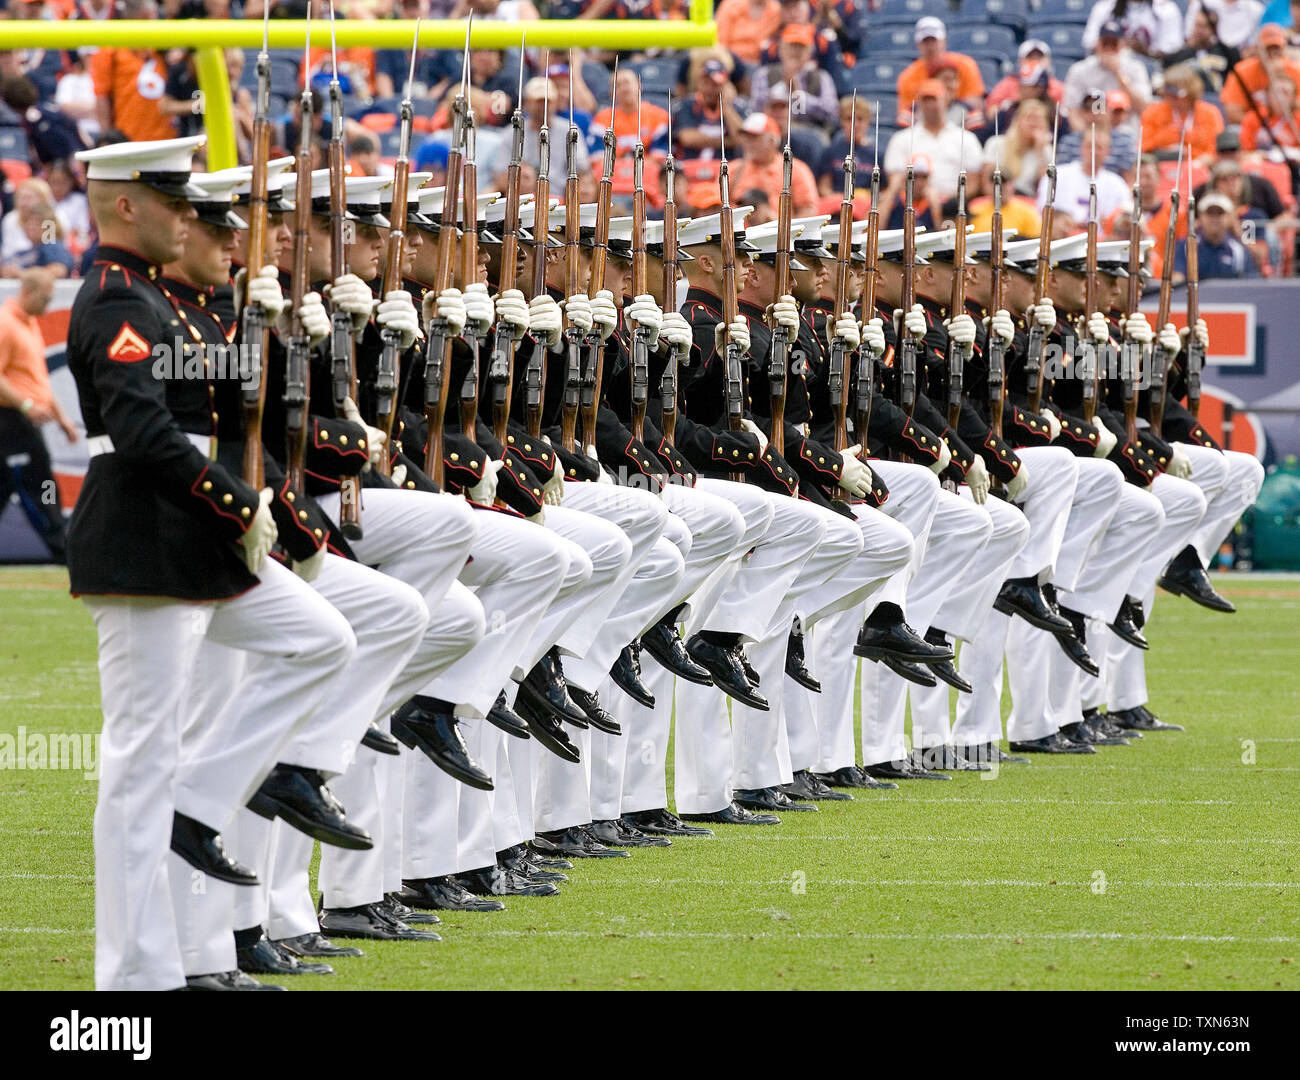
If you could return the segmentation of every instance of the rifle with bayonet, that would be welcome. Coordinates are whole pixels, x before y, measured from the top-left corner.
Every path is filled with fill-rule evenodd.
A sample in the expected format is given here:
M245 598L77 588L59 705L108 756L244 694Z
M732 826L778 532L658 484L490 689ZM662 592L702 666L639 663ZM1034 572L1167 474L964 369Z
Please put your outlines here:
M1126 439L1136 445L1139 380L1142 363L1142 344L1125 340L1121 347L1121 371ZM1141 291L1142 245L1141 214L1141 195L1139 183L1135 178L1133 187L1127 271L1128 275L1125 312L1126 320L1138 310ZM1141 141L1139 128L1139 147Z
M856 182L855 142L856 98L854 94L848 149L843 162L843 181L842 200L839 213L834 294L834 309L830 317L832 323L850 312L849 275L852 250L852 203ZM837 335L832 335L828 363L828 381L833 385L832 400L844 401L847 364L846 342ZM842 404L837 413L837 418L844 413Z
M731 341L730 328L739 317L736 287L736 246L733 215L729 190L729 168L725 152L725 116L722 120L721 151L719 178L721 243L723 262L722 298L724 329L724 397L727 423L730 430L743 430L744 391L743 376L743 353L740 345ZM731 479L738 482L743 481L743 474L731 473Z
M539 160L536 172L534 205L532 297L538 297L546 295L546 275L547 249L550 227L550 148L548 120L549 114L549 78L546 84L543 118L538 137ZM545 344L540 342L533 349L525 371L525 424L530 436L535 439L540 438L545 380ZM549 70L549 52L542 69Z
M444 480L443 425L449 389L451 337L449 325L445 319L434 316L427 327L424 381L424 413L428 429L425 454L425 472L440 487ZM436 297L451 286L456 248L456 217L460 196L463 130L467 108L464 93L464 81L468 67L471 15L467 28L459 90L452 107L452 129L438 236L432 288Z
M774 302L779 302L790 290L790 266L792 243L792 190L793 156L789 140L794 93L791 83L788 94L787 129L782 155L783 177L778 202L778 221L775 252L775 290ZM776 453L784 454L784 417L787 389L787 381L791 341L788 328L778 323L772 330L768 373L770 391L770 444Z
M903 266L900 303L902 315L898 338L899 374L899 406L910 418L916 406L918 344L906 327L906 318L915 303L915 212L913 195L914 185L914 166L909 156L905 174L905 197L903 221Z
M1172 279L1176 250L1176 234L1179 212L1182 151L1181 142L1175 185L1169 197L1169 213L1164 242L1161 279L1156 324L1157 334L1169 322L1172 302ZM1174 358L1168 355L1157 339L1152 351L1149 399L1149 421L1152 432L1158 435L1162 432L1169 364Z
M644 167L645 151L641 131L641 97L638 85L638 128L634 156L634 192L633 196L631 261L632 267L632 293L635 297L647 294L646 211L646 198L644 184ZM649 354L649 330L639 325L634 330L631 345L631 411L632 433L637 440L644 440L644 422L648 404Z
M577 150L580 132L574 120L572 92L573 55L571 50L569 61L569 123L566 139L565 231L564 277L566 300L576 295L580 287L580 183L577 171ZM571 324L564 329L566 361L561 418L561 445L566 451L574 452L577 419L581 398L581 341L579 329Z
M613 111L611 107L611 119L604 132L602 173L598 188L596 218L587 296L593 299L604 289L607 265L609 224L612 210L612 193L616 146ZM583 342L587 363L581 377L580 410L584 446L595 444L597 415L600 402L604 352L604 340L600 326L593 325ZM611 81L611 103L613 99L617 71L617 57Z
M291 324L286 350L286 370L283 400L286 416L286 471L289 491L300 494L305 491L305 459L310 391L310 340L299 316L304 297L310 288L310 232L312 151L311 144L312 116L312 98L310 85L305 83L300 100L300 134L296 165L296 183L290 295ZM304 52L304 71L310 49L310 13Z
M955 319L965 313L966 277L966 230L968 219L966 200L966 173L963 164L959 171L957 195L958 204L955 225L952 279L949 307L949 320ZM972 346L958 344L950 338L947 360L946 410L948 426L955 432L959 424L964 384L964 368Z
M525 65L521 56L519 90L511 119L512 135L512 150L507 172L505 211L498 285L498 296L516 288L520 215L519 211L521 172L524 137L524 116L522 108L522 97ZM515 345L510 327L498 320L494 332L493 348L489 361L487 378L490 394L494 437L500 444L506 442L514 372ZM526 36L521 42L522 55Z
M460 283L462 290L477 282L479 273L477 204L476 135L474 116L472 108L466 108L463 129L462 203L463 207L463 224L460 253ZM470 361L459 395L460 427L463 434L472 441L476 428L479 391L479 360L485 329L475 320L467 322L462 336L469 349Z
M862 322L867 322L875 317L878 278L879 206L881 174L879 166L879 102L876 106L876 135L874 147L875 155L871 177L871 203L868 213L864 253L865 265L860 307ZM865 458L875 373L875 359L864 344L859 350L855 385L854 422L855 435ZM847 397L842 384L835 412L835 450L843 450L847 444Z
M255 368L243 386L241 404L244 427L242 474L244 480L259 491L265 486L262 427L267 381L265 361L269 339L266 313L261 304L248 304L245 293L241 314L241 337ZM270 148L269 96L271 79L268 47L269 3L264 14L263 45L257 59L257 92L252 144L252 169L250 190L245 289L261 271L265 255L267 224L267 177Z
M1090 178L1087 233L1084 310L1078 322L1077 343L1080 353L1079 375L1082 381L1082 408L1084 419L1091 425L1096 413L1100 374L1096 344L1092 341L1087 329L1088 319L1096 308L1096 285L1098 254L1098 209L1095 154L1095 141L1093 141L1092 156L1092 174Z
M1050 271L1050 247L1052 239L1057 180L1057 142L1059 130L1059 107L1054 119L1052 156L1046 170L1048 183L1046 200L1041 218L1041 227L1035 275L1035 306L1047 301L1048 278ZM1036 414L1040 411L1043 391L1042 373L1043 357L1046 341L1046 330L1031 319L1030 323L1025 367L1030 411Z
M989 311L990 318L1003 309L1004 299L1003 205L1003 176L1000 165L1000 143L994 143L999 148L992 177L993 199L989 261L991 277ZM1002 438L1005 389L1005 344L1000 336L990 331L988 338L988 365L987 398L990 429L996 437ZM997 118L995 113L995 140L997 136Z
M668 116L668 152L664 165L666 195L664 209L663 258L663 309L666 315L677 311L678 250L675 193L675 159L673 155L671 125L672 103L670 94ZM659 389L660 395L662 428L666 439L671 443L674 439L677 415L676 390L676 367L681 359L674 352L668 358Z
M1186 248L1186 321L1187 325L1186 362L1187 407L1192 416L1198 420L1202 394L1201 380L1205 357L1205 352L1196 335L1196 325L1199 320L1199 262L1197 226L1197 215L1190 177L1191 163L1189 154L1188 167L1187 229Z

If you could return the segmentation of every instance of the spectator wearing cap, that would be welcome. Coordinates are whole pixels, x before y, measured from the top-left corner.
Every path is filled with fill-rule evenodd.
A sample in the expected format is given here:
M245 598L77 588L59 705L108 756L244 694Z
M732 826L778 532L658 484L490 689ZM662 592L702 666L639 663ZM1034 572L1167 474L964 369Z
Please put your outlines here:
M1177 149L1186 131L1187 152L1194 161L1213 155L1217 137L1223 130L1223 116L1214 106L1201 100L1201 79L1192 66L1187 64L1173 66L1164 72L1161 99L1148 106L1141 115L1142 153L1166 149Z
M1235 234L1235 208L1231 199L1217 192L1210 192L1200 198L1197 204L1198 269L1200 280L1219 278L1245 278L1258 276L1255 260ZM1187 254L1187 239L1177 241L1172 278L1176 285L1186 280Z
M1165 56L1164 61L1167 66L1183 63L1191 63L1202 80L1204 94L1220 95L1228 72L1240 61L1240 53L1237 47L1226 44L1216 34L1211 12L1203 8L1189 9L1186 34L1186 42L1183 48Z
M1258 0L1190 0L1185 17L1185 34L1190 39L1198 16L1204 16L1207 11L1214 15L1213 28L1218 39L1226 45L1238 49L1249 45L1255 36L1266 6Z
M1259 115L1251 111L1242 119L1239 138L1242 148L1248 151L1264 150L1274 146L1292 161L1300 161L1300 112L1297 108L1297 84L1288 75L1278 75L1273 78L1268 91L1269 107L1266 112L1267 124L1261 124Z
M1096 179L1098 219L1105 222L1131 206L1131 191L1122 176L1103 165L1109 153L1110 131L1105 125L1094 125L1082 132L1079 160L1058 164L1056 196L1053 204L1058 215L1067 216L1080 230L1087 224L1091 183ZM1040 211L1046 206L1049 181L1044 177L1039 186L1037 204ZM1096 173L1091 169L1095 150Z
M918 58L900 73L897 80L898 105L899 111L897 122L900 127L910 124L913 107L918 104L923 86L934 78L940 68L946 66L955 67L958 73L956 100L973 109L982 109L985 89L977 64L972 57L947 50L946 27L938 17L926 16L917 21L913 37L919 53Z
M1123 42L1121 25L1112 19L1102 24L1091 55L1082 59L1070 67L1065 80L1064 104L1068 111L1082 107L1090 94L1104 94L1112 90L1122 90L1127 94L1132 108L1137 113L1146 108L1151 99L1151 88L1147 69Z
M1265 177L1247 173L1240 161L1230 157L1223 157L1212 166L1208 181L1194 192L1196 198L1214 190L1230 198L1235 206L1253 212L1242 216L1252 216L1272 223L1285 221L1289 216L1288 209L1274 185Z
M27 207L18 212L18 222L25 244L17 250L7 252L0 270L0 276L17 277L25 270L35 267L44 268L54 277L72 276L75 261L65 242L65 233L58 215L47 208Z
M760 189L768 195L770 204L776 206L783 184L783 160L780 151L780 128L770 117L756 112L746 119L740 129L740 142L744 156L743 160L732 165L730 171L732 192L742 192L751 188ZM817 187L810 167L802 160L793 160L791 189L793 217L813 216L817 211Z
M677 106L673 116L674 151L686 159L717 160L721 146L722 124L724 116L727 130L736 134L741 126L742 118L737 109L735 85L731 82L732 62L730 56L719 56L712 50L701 50L692 57L688 81L692 94Z
M1112 22L1118 25L1123 42L1133 51L1142 55L1157 57L1176 51L1184 45L1182 10L1171 0L1099 0L1092 9L1083 35L1083 46L1092 50L1100 39L1103 25Z
M831 6L820 6L815 20L810 0L780 0L781 25L777 32L764 42L760 54L759 63L765 65L780 61L781 30L793 24L814 26L814 54L819 67L835 76L845 68L844 55L840 39L843 34L844 18ZM851 7L854 0L841 0Z
M1257 55L1242 60L1233 67L1232 73L1224 82L1219 100L1229 124L1242 124L1248 112L1252 112L1251 103L1267 119L1271 118L1271 104L1269 100L1268 87L1271 79L1284 74L1300 86L1300 66L1286 56L1287 34L1280 26L1271 24L1261 27L1257 41L1259 50Z
M1098 92L1091 93L1085 97L1083 105L1069 114L1069 123L1074 130L1060 136L1058 151L1058 162L1078 160L1083 131L1094 125L1107 127L1110 132L1110 150L1105 163L1106 168L1127 178L1131 176L1139 160L1138 131L1128 96L1124 91L1112 90L1103 95Z
M1023 42L1018 49L1018 68L1015 73L1004 76L989 93L985 101L985 111L988 118L997 113L1001 130L1006 130L1020 102L1034 100L1062 103L1065 84L1052 75L1051 50L1047 42L1031 38Z
M840 128L821 155L816 169L819 191L824 196L842 194L843 182L843 162L850 149L850 132L852 129L854 145L853 150L857 171L857 186L862 187L869 183L870 170L876 157L871 105L865 98L848 95L840 99ZM856 119L853 114L856 100Z
M763 43L776 33L781 24L781 6L777 0L722 0L715 12L718 43L740 60L750 65L758 64Z
M5 78L0 94L5 102L16 114L27 136L29 146L36 159L35 164L44 166L56 160L71 157L76 151L88 148L76 124L56 106L42 100L36 84L25 74Z
M1262 273L1271 274L1281 261L1281 242L1266 211L1252 203L1247 177L1238 163L1229 161L1215 164L1204 190L1223 195L1231 201L1238 224L1237 233L1252 254ZM1284 222L1290 220L1283 209L1279 216Z
M817 66L814 47L815 33L813 25L793 23L783 27L779 52L779 63L761 66L753 75L751 81L751 98L755 109L765 109L774 89L794 87L794 109L796 122L827 130L834 125L838 114L838 101L834 80L828 73Z
M109 47L99 49L91 59L90 66L97 98L97 120L102 130L118 129L132 141L158 140L175 137L176 131L171 119L161 109L168 71L165 56L156 50ZM123 0L120 13L124 19L152 20L157 17L157 0Z
M1007 191L1036 198L1040 182L1050 161L1052 149L1052 120L1047 103L1039 101L1028 101L1021 104L1008 127L1000 134L989 138L984 147L983 162L986 184L990 183L995 165L1000 165Z
M525 116L524 160L538 162L538 133L544 122L548 127L551 148L549 178L553 191L561 192L567 179L566 145L565 133L568 129L568 111L561 113L558 107L559 96L556 91L556 80L549 80L544 76L535 76L525 84L523 92L523 105ZM581 176L591 173L591 165L585 141L579 137L576 144L575 157L577 172ZM548 97L550 106L549 116L546 108Z
M916 105L917 120L915 132L903 129L892 136L885 152L883 167L889 176L891 187L901 185L910 150L913 161L925 160L928 166L930 198L938 206L956 193L959 174L963 161L968 172L968 195L977 194L983 155L979 141L973 133L948 120L946 88L937 80L927 80L918 87Z

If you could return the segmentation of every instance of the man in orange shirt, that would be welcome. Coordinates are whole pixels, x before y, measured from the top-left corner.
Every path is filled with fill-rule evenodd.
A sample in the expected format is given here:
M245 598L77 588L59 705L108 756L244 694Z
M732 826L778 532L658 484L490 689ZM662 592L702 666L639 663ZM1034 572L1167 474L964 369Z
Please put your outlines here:
M1270 77L1284 74L1300 85L1300 66L1286 58L1287 34L1280 26L1270 24L1262 27L1258 37L1259 55L1240 61L1224 81L1220 99L1229 123L1240 124L1251 109L1251 99L1268 120L1272 115L1268 92Z
M752 65L758 63L763 43L778 31L781 24L781 10L778 0L724 0L718 5L715 16L719 44L745 63Z
M741 127L740 140L745 158L731 167L731 190L738 193L757 188L767 194L771 207L777 205L783 183L783 158L779 147L780 129L777 123L765 114L755 113L746 119ZM811 169L802 160L794 159L791 188L793 217L811 217L817 213L817 188Z
M634 152L638 139L638 121L640 125L639 135L648 157L653 154L661 155L666 146L668 112L652 102L641 101L639 75L628 68L620 68L615 82L613 105L597 112L592 121L593 136L612 127L616 140L616 153L613 180L613 194L630 208L630 198L634 191ZM644 170L644 182L651 205L662 206L662 194L659 190L658 168L648 167ZM602 158L592 157L593 169L598 172L603 166Z
M970 56L946 51L946 27L938 17L927 16L917 20L914 37L919 53L919 58L901 72L897 81L899 126L905 126L911 123L911 111L923 83L935 77L941 68L950 67L957 72L957 87L954 101L965 104L970 109L977 110L982 109L985 89L978 66Z
M70 442L78 439L78 432L53 395L45 360L45 345L37 319L48 307L54 289L53 278L44 269L30 269L21 274L19 294L0 305L0 515L15 492L31 524L45 542L54 561L64 563L64 517L40 425L57 422Z
M133 141L170 139L176 137L176 129L170 117L163 112L162 105L167 76L167 65L163 54L157 51L122 48L100 48L91 59L89 67L94 85L97 119L102 130L119 130ZM156 0L125 0L121 10L122 19L152 20L157 17Z
M1223 120L1219 110L1209 103L1201 101L1202 80L1191 64L1178 64L1166 70L1161 92L1162 100L1153 103L1144 110L1141 117L1142 140L1141 153L1147 153L1162 149L1177 149L1186 130L1189 154L1194 161L1214 155L1217 136L1223 131Z

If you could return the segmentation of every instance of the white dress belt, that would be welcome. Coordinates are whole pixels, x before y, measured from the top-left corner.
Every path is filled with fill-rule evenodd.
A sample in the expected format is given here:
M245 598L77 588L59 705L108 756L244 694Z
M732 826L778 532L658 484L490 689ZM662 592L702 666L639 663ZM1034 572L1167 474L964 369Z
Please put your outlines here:
M89 456L93 458L102 454L113 453L115 449L111 437L108 434L87 438L87 448ZM211 452L213 440L211 436L188 432L181 432L189 442L207 456L211 457Z

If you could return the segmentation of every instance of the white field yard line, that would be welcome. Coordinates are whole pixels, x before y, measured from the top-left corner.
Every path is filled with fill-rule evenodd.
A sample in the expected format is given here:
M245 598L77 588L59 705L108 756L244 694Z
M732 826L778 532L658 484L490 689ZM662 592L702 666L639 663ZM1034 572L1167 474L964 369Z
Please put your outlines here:
M895 888L933 887L988 888L1012 887L1021 888L1092 888L1092 880L935 878L860 879L836 877L819 877L811 873L806 879L809 884ZM1279 889L1300 888L1300 881L1281 882L1277 881L1176 881L1124 879L1107 875L1106 891L1126 887L1138 888L1241 889ZM636 882L657 885L758 886L788 886L791 880L789 876L776 879L750 879L732 878L711 880L694 877L659 877L637 875ZM591 880L582 882L585 888L624 888L627 882L620 880Z
M769 841L888 842L922 842L949 843L954 842L1006 845L1017 844L1021 838L966 835L886 834L860 834L856 833L799 835L755 831L751 839ZM1197 837L1193 840L1183 837L1040 836L1034 838L1035 844L1043 842L1077 844L1147 843L1193 847L1243 845L1300 845L1300 838L1211 838ZM724 843L731 838L723 837Z
M794 932L785 934L762 931L753 932L648 930L623 932L616 930L528 930L488 928L477 932L488 936L656 939L744 939L889 941L952 941L1024 943L1034 941L1085 941L1254 945L1299 943L1300 937L1288 936L1243 937L1189 934L1173 934L1102 931L966 933L905 933L899 932L879 933L848 931L841 933L812 933Z

